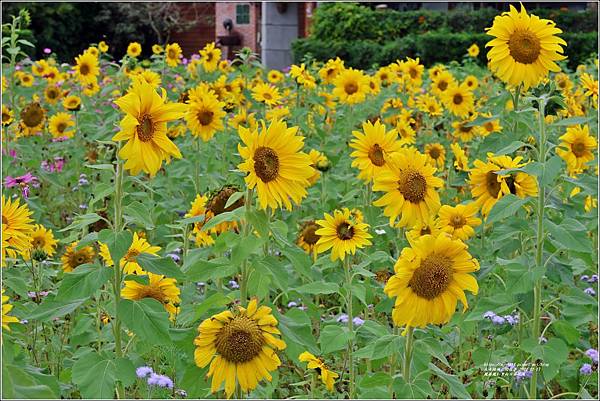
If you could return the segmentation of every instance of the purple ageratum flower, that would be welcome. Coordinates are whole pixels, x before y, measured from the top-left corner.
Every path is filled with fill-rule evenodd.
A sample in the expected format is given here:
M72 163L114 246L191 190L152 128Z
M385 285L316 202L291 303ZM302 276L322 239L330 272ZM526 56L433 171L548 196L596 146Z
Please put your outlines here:
M591 375L593 371L592 365L588 364L589 363L584 363L579 370L580 374L585 375Z
M501 316L497 316L497 315L493 317L492 318L491 320L493 324L498 325L502 325L506 322L505 319Z
M28 324L28 320L27 319L23 319L19 321L21 322L20 323L24 325Z
M587 281L589 280L589 276L587 275L583 275L580 277L580 281Z
M141 366L136 369L136 376L139 378L144 378L148 376L148 375L152 375L154 374L153 369L147 366Z
M292 301L288 302L288 303L287 307L290 308L298 306L298 305L295 301Z
M347 323L348 321L348 315L346 314L342 314L336 319L338 323Z
M531 378L533 374L532 375L532 371L528 370L520 370L516 372L515 377L517 381L517 382L521 382L522 380Z
M518 325L518 319L515 319L515 317L511 315L505 315L504 318L508 324L512 325L510 326L515 326L517 323Z
M513 371L516 370L516 366L515 364L511 362L507 362L505 365L504 369L509 371Z
M483 318L488 319L492 319L497 315L492 311L488 311L483 314Z
M598 275L595 274L593 275L589 278L588 283L594 283L598 282Z
M584 290L584 291L587 295L594 296L596 295L596 293L594 289L590 287L589 287L585 289Z
M239 289L239 284L234 280L230 280L229 283L230 288L233 289Z
M173 389L174 385L173 381L167 376L165 375L159 375L158 380L158 386L161 387L166 388Z
M354 319L353 317L353 325L357 326L361 326L363 325L365 321L359 317L355 317Z
M59 137L53 138L50 140L53 142L61 142L66 141L70 138L67 136L63 136Z
M599 358L599 352L595 349L591 348L585 351L585 355L589 357L593 362L594 364L598 364Z
M53 51L49 48L44 48L43 52L46 54L51 54L52 52Z
M174 253L171 253L166 256L168 256L172 258L172 259L175 263L179 263L181 259L180 256Z
M153 372L152 372L148 378L147 380L147 384L150 385L158 385L159 379L159 375Z
M188 63L188 59L184 57L183 59L182 57L182 63L183 65L187 65Z

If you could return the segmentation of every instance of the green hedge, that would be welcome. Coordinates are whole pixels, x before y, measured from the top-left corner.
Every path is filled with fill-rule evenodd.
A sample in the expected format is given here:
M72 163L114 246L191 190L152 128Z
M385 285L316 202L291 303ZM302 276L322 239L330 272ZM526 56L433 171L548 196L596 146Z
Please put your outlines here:
M364 69L369 69L375 66L385 65L406 57L419 57L421 62L427 66L440 62L446 63L455 60L461 60L467 52L467 48L473 43L477 43L481 50L478 59L483 66L486 62L486 54L485 45L492 37L482 33L476 34L440 32L429 32L421 34L411 34L402 38L382 43L372 40L321 40L309 37L295 41L292 45L294 62L298 63L308 56L320 61L325 61L331 58L339 57L344 60L347 66ZM588 59L592 53L597 52L598 44L597 33L566 33L561 35L567 42L566 52L569 67L574 68Z
M315 9L311 25L311 37L318 39L338 41L367 40L383 43L412 34L421 34L433 31L445 31L453 33L484 33L486 27L490 27L495 16L501 13L493 8L483 8L479 10L460 8L446 12L427 10L410 11L382 10L376 10L353 3L324 3ZM529 10L543 18L549 18L555 21L564 32L574 33L587 32L596 32L598 27L597 12L591 10L582 12L564 11L553 9Z

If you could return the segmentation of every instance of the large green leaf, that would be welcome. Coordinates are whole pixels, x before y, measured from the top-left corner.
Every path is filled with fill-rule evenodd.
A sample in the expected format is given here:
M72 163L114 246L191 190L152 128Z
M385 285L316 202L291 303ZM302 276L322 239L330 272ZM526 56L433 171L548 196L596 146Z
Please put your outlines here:
M511 194L509 194L504 196L494 205L489 214L485 222L487 224L494 223L515 215L522 206L529 202L529 198L520 198Z
M42 374L23 367L7 363L3 363L2 370L2 399L57 399L61 397L58 390L58 384L55 377ZM44 378L38 377L43 375Z
M465 388L464 384L455 376L447 373L442 370L432 363L428 364L429 369L447 384L450 392L454 396L460 399L471 399L471 396Z
M60 300L56 300L54 296L49 296L25 318L32 320L47 321L54 318L59 317L72 312L90 297L89 296L84 298L74 299L68 301Z
M83 265L77 267L74 271L65 274L58 290L56 300L67 301L89 297L98 289L108 281L112 273L112 269L106 267L95 265Z
M168 331L169 323L169 318L168 314L161 303L154 299L147 298L137 301L121 299L118 305L119 315L126 326L143 340L153 344L168 344L171 342Z
M142 253L136 257L137 263L145 270L156 274L160 274L170 278L174 278L178 280L184 280L185 276L177 264L173 260L171 257L160 257L146 253Z
M305 284L293 289L292 290L297 292L301 294L312 294L310 295L319 294L328 294L337 293L339 289L339 285L337 283L329 282L317 282L313 283L309 283Z
M152 220L150 212L145 205L138 201L135 201L128 204L124 209L125 219L129 221L134 222L139 225L149 230L154 229L154 224Z
M352 337L353 333L349 332L348 328L340 325L328 325L322 329L319 339L321 350L323 354L327 354L332 352L341 350L347 347L349 341Z
M108 246L111 257L114 263L118 265L120 260L123 258L132 244L133 236L130 232L126 231L122 231L117 233L111 230L102 230L98 235L98 240L102 242Z
M91 398L100 399L98 398L110 399L114 398L115 392L115 383L118 379L117 374L119 370L115 361L106 354L99 354L95 352L91 352L86 354L75 362L72 368L72 381L78 386L83 398Z

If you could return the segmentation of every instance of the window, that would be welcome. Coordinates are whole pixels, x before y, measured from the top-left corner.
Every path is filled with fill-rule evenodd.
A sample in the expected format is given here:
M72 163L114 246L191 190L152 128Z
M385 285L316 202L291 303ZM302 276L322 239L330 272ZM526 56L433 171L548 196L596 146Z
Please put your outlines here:
M250 6L246 4L247 5L236 5L236 23L239 24L249 24L250 22Z

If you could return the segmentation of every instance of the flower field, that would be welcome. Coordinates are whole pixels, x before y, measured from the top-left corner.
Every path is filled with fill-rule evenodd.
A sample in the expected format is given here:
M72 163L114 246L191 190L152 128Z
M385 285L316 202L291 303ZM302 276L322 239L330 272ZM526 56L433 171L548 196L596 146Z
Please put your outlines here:
M30 60L22 52L32 44L20 36L30 19L24 11L3 28L2 137L2 398L494 398L598 398L598 58L571 70L562 54L567 45L554 23L513 7L490 22L488 47L470 46L459 61L426 67L412 57L372 70L353 69L337 58L322 64L309 60L286 71L267 70L247 48L237 53L233 61L222 60L221 50L212 42L188 60L177 43L152 46L152 56L142 57L142 45L132 42L124 55L111 53L111 43L93 43L69 64L61 64L51 48L44 59ZM473 61L480 52L487 52L487 69Z

